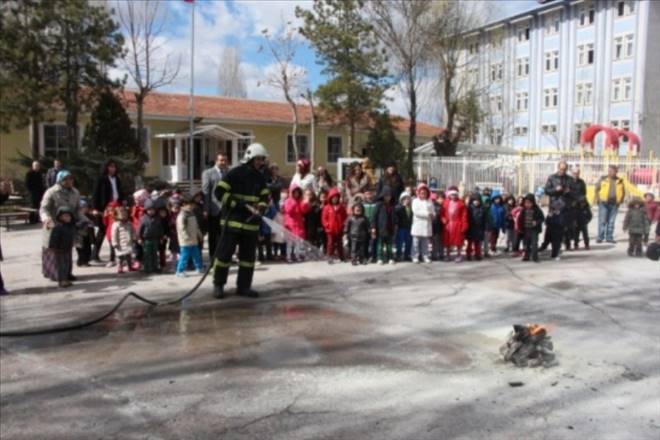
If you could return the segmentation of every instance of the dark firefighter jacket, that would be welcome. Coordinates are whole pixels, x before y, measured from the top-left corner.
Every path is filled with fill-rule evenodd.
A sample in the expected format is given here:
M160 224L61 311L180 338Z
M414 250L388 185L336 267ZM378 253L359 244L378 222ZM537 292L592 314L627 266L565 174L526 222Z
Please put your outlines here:
M245 205L249 205L257 210L262 211L267 207L269 192L264 176L248 162L230 170L223 179L219 181L215 189L215 195L222 205L221 225L226 225L229 231L258 234L261 221L259 216L252 213Z

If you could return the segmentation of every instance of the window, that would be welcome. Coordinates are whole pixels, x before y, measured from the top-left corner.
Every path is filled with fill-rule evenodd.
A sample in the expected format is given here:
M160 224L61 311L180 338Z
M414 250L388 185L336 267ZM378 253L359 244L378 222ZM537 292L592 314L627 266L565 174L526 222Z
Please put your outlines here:
M499 63L494 63L490 65L490 77L491 81L495 82L497 81L501 81L503 77L503 65L500 61Z
M549 72L558 70L559 64L559 51L555 50L556 51L550 51L545 53L545 72Z
M530 36L530 31L529 27L525 27L523 28L519 28L517 31L517 38L519 42L524 42L529 40Z
M594 46L593 42L588 44L582 44L577 46L577 62L578 66L583 66L592 65L594 61Z
M161 146L161 150L162 166L171 166L175 165L176 161L176 143L175 139L162 139Z
M252 138L250 137L251 138L237 139L237 157L239 161L244 157L246 149L250 144L252 142ZM252 134L249 132L238 132L240 135L249 137Z
M503 104L503 100L501 95L490 96L490 108L492 113L497 114L502 112Z
M578 13L579 23L579 27L584 27L589 26L594 23L595 17L595 10L593 5L589 4L582 7Z
M545 17L545 35L551 35L555 34L559 32L560 24L559 14L554 14Z
M626 34L628 35L619 36L614 38L614 54L613 56L614 60L620 60L625 58L629 58L633 56L634 42L634 34Z
M523 136L527 136L528 132L528 127L526 126L516 126L514 129L514 136L519 137Z
M634 11L635 1L627 0L629 1L619 1L617 4L617 15L618 17L622 17L634 14Z
M622 119L620 120L614 120L610 121L610 126L613 128L629 131L630 129L630 120L628 119Z
M496 50L501 49L503 42L503 38L501 35L497 35L492 37L491 44L492 49Z
M43 124L43 154L48 157L57 158L65 158L68 156L67 135L67 126L64 124Z
M545 125L542 125L542 134L545 136L556 136L557 134L557 125L555 124L549 124Z
M528 92L519 92L517 93L516 94L516 111L520 111L519 112L528 110Z
M502 144L503 137L502 134L502 129L500 128L491 128L489 131L490 143L495 145L499 145Z
M612 102L627 101L632 98L632 77L626 77L624 78L614 78L612 81Z
M579 123L574 125L574 141L575 145L579 145L580 143L580 139L582 132L588 128L591 124L592 123L586 122L582 122L584 123Z
M479 43L477 42L475 43L470 43L468 46L468 50L469 54L478 54L479 50Z
M586 106L592 104L592 95L593 85L590 81L589 83L580 83L576 84L576 90L575 94L576 98L575 104L579 106Z
M479 84L479 68L476 66L468 68L468 79L469 83L475 86Z
M545 88L544 91L544 108L556 108L558 104L558 88Z
M342 152L342 138L339 136L327 136L327 163L336 163Z
M529 75L529 59L528 57L524 57L522 58L518 58L516 61L516 73L517 77L525 77Z
M309 152L308 135L297 135L296 137L298 153L298 157L296 157L295 152L293 146L293 137L290 133L287 137L287 152L286 163L295 163L299 159L304 157L305 158L309 157Z

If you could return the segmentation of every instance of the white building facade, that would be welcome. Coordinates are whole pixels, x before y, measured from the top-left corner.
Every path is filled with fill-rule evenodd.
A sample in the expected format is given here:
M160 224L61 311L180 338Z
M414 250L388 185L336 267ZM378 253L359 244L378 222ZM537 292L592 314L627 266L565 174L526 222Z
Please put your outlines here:
M598 124L632 131L642 138L642 156L651 151L660 155L660 0L558 0L546 3L533 10L501 20L465 34L464 67L462 73L479 91L487 116L473 137L475 142L508 145L521 150L571 150L578 147L580 134L589 125ZM620 145L620 154L626 154L628 145L624 137ZM596 137L596 150L602 149L603 135Z

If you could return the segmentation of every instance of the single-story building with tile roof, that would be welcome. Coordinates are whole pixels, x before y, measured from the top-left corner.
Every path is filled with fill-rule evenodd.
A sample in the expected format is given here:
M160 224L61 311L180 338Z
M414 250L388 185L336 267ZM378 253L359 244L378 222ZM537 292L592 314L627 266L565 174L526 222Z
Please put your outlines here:
M286 176L294 173L296 158L292 143L291 110L287 103L223 97L196 96L194 102L195 127L194 132L192 172L194 181L199 179L203 170L212 163L217 153L225 153L232 165L239 162L247 145L252 142L262 143L269 150L271 163L277 163ZM149 158L144 175L174 182L188 180L190 167L187 147L189 136L189 95L183 94L152 92L144 103L145 150ZM313 159L314 165L325 165L335 175L337 158L348 156L348 127L319 122L316 127L313 153L310 132L311 111L309 106L299 105L298 152ZM27 155L32 153L32 127L28 126L22 129L0 134L0 177L20 178L26 172L11 161L20 152ZM61 141L65 135L63 114L51 121L39 123L39 153L48 156L59 156L66 163L66 150ZM422 145L441 131L440 127L418 122L416 145ZM403 145L407 145L409 121L402 118L395 121L398 137ZM126 90L123 97L129 116L135 121L135 100L131 91ZM366 145L368 129L364 127L357 132L355 145L360 152ZM90 115L85 114L80 119L81 137Z

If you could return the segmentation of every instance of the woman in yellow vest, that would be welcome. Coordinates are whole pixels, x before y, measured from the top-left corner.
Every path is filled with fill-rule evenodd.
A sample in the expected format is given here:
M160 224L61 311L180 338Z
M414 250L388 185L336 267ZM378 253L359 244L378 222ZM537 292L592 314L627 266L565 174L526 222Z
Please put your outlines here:
M616 243L613 236L616 217L618 212L619 205L623 202L625 194L624 181L617 176L618 168L614 165L610 165L608 169L608 175L601 177L596 186L595 191L595 201L598 205L598 234L597 243L602 243L604 239L609 243Z

